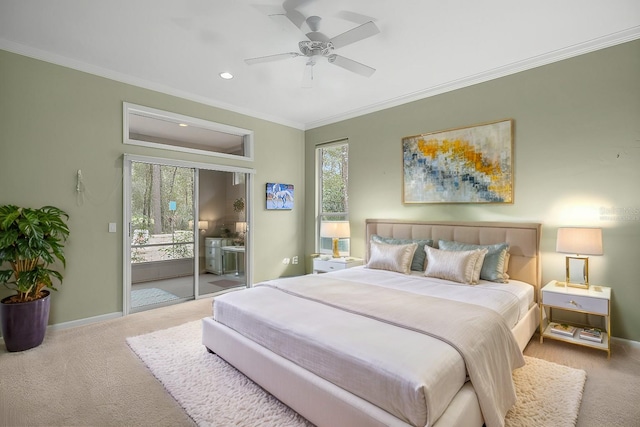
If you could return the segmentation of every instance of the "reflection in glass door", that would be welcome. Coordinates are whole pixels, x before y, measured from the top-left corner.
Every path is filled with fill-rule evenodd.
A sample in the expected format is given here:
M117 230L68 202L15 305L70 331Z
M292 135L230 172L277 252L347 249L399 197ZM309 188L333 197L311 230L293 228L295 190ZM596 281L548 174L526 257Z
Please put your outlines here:
M196 249L194 242L198 236L197 220L194 215L195 169L168 165L132 161L130 165L130 225L129 229L130 243L130 311L134 312L166 305L194 298L196 285L194 276Z

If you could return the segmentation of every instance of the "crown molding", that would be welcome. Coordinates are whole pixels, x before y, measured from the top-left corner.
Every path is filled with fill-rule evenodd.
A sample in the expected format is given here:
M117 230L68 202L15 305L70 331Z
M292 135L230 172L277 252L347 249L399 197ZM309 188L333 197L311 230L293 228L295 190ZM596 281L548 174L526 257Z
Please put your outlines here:
M564 48L553 51L482 72L398 97L374 104L342 114L333 116L320 120L307 123L305 129L308 130L346 120L437 95L510 75L574 57L634 40L640 39L640 25L628 29Z

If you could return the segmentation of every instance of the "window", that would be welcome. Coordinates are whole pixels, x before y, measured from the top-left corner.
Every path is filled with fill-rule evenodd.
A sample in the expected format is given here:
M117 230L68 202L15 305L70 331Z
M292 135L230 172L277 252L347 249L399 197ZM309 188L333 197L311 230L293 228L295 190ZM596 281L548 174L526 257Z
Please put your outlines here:
M227 125L142 106L132 104L124 102L123 107L123 118L124 128L123 142L127 144L214 156L247 160L253 160L253 132Z
M319 211L317 229L319 253L332 253L332 239L319 236L320 224L326 221L348 221L348 148L347 140L342 140L337 142L326 144L318 147L316 153L318 164L318 183ZM348 256L350 252L350 238L341 238L338 246L340 254Z

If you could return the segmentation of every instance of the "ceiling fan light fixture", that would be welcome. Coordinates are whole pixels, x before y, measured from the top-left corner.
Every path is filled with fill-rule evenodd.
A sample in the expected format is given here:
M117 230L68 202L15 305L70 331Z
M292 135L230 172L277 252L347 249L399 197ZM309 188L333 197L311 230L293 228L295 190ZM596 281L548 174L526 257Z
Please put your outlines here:
M228 80L233 79L234 75L229 72L222 72L218 75L223 79Z

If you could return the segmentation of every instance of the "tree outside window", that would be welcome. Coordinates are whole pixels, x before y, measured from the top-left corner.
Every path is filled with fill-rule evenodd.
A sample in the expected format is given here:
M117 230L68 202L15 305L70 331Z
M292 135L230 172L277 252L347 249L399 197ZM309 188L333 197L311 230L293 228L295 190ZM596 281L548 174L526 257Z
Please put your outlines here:
M344 142L322 146L317 149L317 155L319 163L319 204L320 208L319 223L323 221L347 221L349 209L348 204L348 144ZM332 253L332 243L330 238L324 238L317 236L320 243L319 253ZM341 239L339 243L340 254L349 255L349 239Z

